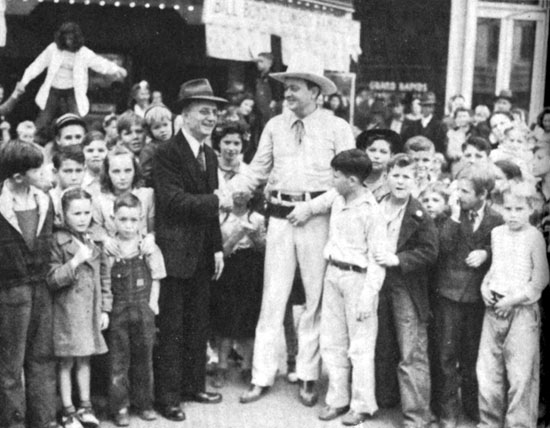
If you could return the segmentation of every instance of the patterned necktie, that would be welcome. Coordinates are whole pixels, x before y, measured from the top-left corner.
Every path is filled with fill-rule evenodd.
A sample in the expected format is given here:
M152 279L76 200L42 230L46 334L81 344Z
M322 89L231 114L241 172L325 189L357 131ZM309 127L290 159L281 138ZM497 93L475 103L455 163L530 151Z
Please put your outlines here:
M206 168L205 157L204 148L203 144L201 144L197 155L197 160L199 164L199 166L202 172L206 172Z
M295 140L298 145L302 143L303 138L305 134L305 130L303 121L298 119L293 123L291 128L294 130Z

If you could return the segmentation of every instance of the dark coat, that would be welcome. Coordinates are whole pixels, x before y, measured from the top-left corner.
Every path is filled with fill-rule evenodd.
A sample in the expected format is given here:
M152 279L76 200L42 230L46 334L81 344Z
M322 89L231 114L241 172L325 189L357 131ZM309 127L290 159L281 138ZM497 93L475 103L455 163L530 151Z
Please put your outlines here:
M440 231L440 250L436 285L438 294L456 302L481 303L482 299L480 290L481 284L491 264L491 230L504 223L501 216L487 205L484 212L483 218L477 230L472 233L467 222L467 213L461 211L460 224L448 218ZM489 257L480 267L474 268L467 266L465 260L470 252L476 250L486 250Z
M405 121L402 129L401 136L404 143L410 138L414 136L421 135L429 139L434 143L435 149L438 152L445 153L447 144L447 130L444 124L439 120L434 117L432 118L425 128L424 126L423 128L421 120L413 121Z
M219 220L219 198L212 193L218 186L218 165L216 153L210 147L205 146L206 173L201 172L199 164L182 132L180 132L170 140L158 147L153 160L153 181L155 190L156 206L155 230L157 243L163 254L168 276L185 279L192 277L205 250L210 259L206 262L213 267L213 254L222 250L221 234Z
M438 254L438 234L435 224L428 214L417 200L411 197L406 207L399 234L396 253L399 260L399 266L387 268L383 288L401 287L407 289L413 301L419 317L423 321L427 321L430 313L428 294L428 289L431 266L435 264Z
M19 228L16 216L12 208L12 200L6 189L2 189L0 196L0 289L4 289L34 283L38 281L44 281L49 268L50 256L49 242L52 236L53 216L53 208L50 197L37 189L31 188L36 197L39 214L38 235L32 250L28 247Z

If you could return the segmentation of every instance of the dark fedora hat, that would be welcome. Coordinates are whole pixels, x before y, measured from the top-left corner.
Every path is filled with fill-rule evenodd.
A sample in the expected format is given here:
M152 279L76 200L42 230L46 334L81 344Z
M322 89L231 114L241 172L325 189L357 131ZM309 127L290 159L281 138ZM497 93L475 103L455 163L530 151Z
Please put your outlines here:
M391 149L393 153L398 153L402 151L402 140L399 134L392 130L388 129L372 129L363 132L357 136L356 141L356 147L364 151L369 143L378 140L384 140L390 143Z
M192 101L210 101L218 104L227 103L228 101L223 98L214 96L212 88L209 81L201 78L188 81L181 85L177 101L176 102L176 108L180 108Z
M422 104L420 105L434 105L437 103L435 94L432 92L427 92L422 95L420 103Z
M513 99L513 95L511 90L507 89L504 89L500 91L499 94L495 96L494 100L496 101L499 99L503 99L507 100L512 103Z

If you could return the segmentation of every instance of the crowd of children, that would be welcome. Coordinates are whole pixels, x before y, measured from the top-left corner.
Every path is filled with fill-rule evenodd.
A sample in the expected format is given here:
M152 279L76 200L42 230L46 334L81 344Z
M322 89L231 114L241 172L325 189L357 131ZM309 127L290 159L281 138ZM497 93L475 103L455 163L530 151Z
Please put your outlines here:
M325 422L343 415L344 425L356 425L377 415L378 408L400 403L405 427L426 427L437 417L442 428L454 428L463 413L482 427L535 427L539 413L540 337L548 353L548 325L541 336L540 299L547 284L550 219L550 142L532 132L508 112L498 111L486 118L491 138L473 132L470 111L460 107L453 112L453 126L442 154L426 136L416 135L404 141L392 130L374 129L358 135L357 148L339 153L332 161L335 195L308 202L313 213L331 211L329 238L323 253L329 264L325 275L320 334L321 352L329 381L326 403L318 417ZM108 407L117 426L128 426L131 405L144 421L154 420L153 355L160 282L166 275L163 257L155 242L155 192L152 187L152 163L157 147L177 133L177 119L165 104L145 100L150 87L144 81L134 87L131 109L119 116L109 114L94 131L77 114L67 113L54 120L54 139L43 148L33 142L36 129L30 120L16 126L17 138L0 145L0 425L10 427L57 427L58 420L66 428L99 425L91 400L91 356L109 353ZM235 193L232 211L220 214L225 269L211 297L211 343L219 357L212 384L220 389L228 381L229 357L238 349L244 383L250 382L254 333L260 310L267 219L261 213L261 194ZM248 167L242 159L248 133L240 121L222 123L213 136L213 146L219 153L219 187ZM547 134L549 110L537 121ZM550 406L547 395L542 391L540 403ZM58 417L56 387L62 407ZM481 107L475 115L487 114Z

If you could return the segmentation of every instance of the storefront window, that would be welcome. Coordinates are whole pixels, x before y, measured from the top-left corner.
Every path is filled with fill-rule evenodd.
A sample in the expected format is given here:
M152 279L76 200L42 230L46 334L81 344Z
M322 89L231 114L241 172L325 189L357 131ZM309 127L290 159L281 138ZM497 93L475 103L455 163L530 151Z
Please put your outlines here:
M474 73L473 91L472 100L472 107L481 104L492 105L494 96L496 91L496 81L498 58L500 31L500 20L488 18L479 18L477 22L477 34Z
M510 88L515 96L514 104L518 107L529 109L531 89L535 43L536 25L536 21L514 20L512 60L512 66L510 82Z

